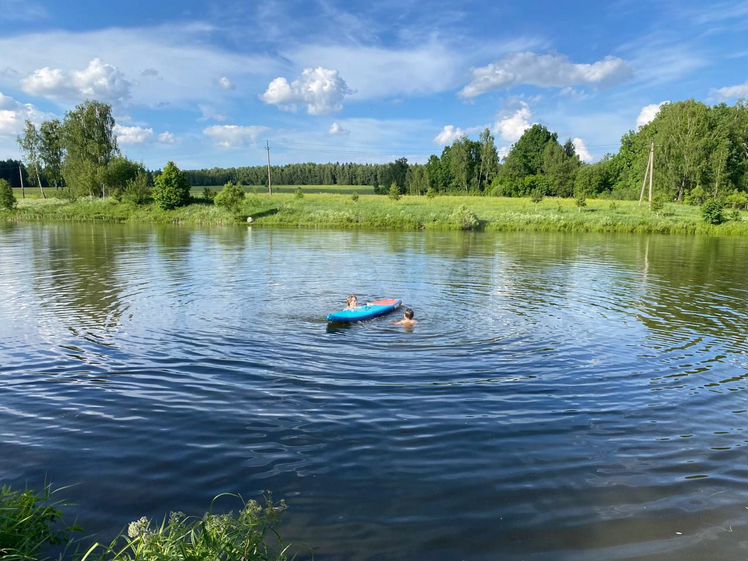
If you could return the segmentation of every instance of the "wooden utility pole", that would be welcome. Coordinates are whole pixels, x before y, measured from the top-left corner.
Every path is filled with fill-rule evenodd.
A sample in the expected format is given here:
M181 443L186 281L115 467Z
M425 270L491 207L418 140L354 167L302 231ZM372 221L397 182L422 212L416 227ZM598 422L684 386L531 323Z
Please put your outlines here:
M19 163L19 172L20 184L22 191L22 198L26 199L25 198L25 189L23 180L22 169L21 165Z
M653 171L654 149L654 143L652 142L650 147L650 151L649 156L640 194L639 205L640 207L643 201L644 194L647 183L647 179L649 178L649 204L651 209L652 199L652 181Z
M42 184L40 177L38 165L38 163L35 167L36 175L38 184L41 194L45 200L46 196L43 189Z
M272 195L271 173L270 156L270 150L269 141L266 140L267 160L268 183L268 195Z

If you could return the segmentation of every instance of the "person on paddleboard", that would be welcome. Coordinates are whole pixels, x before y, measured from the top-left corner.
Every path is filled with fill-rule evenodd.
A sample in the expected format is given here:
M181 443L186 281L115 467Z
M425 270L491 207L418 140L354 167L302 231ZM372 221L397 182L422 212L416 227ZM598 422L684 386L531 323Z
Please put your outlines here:
M404 316L401 320L394 322L394 325L402 326L409 329L414 327L417 323L417 320L414 319L414 311L410 308L406 308L404 312Z
M347 305L346 310L352 310L357 308L358 306L358 300L356 295L350 295L347 299Z

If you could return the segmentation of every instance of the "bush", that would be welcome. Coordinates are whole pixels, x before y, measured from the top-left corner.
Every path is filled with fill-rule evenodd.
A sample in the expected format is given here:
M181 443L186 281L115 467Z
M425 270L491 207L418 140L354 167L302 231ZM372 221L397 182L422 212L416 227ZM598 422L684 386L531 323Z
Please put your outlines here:
M432 187L429 187L426 192L426 194L427 198L431 199L434 198L437 194L436 190Z
M732 210L731 210L728 216L728 219L732 221L742 221L742 217L739 210L735 209L734 209Z
M462 230L476 230L480 225L480 221L475 213L465 205L460 205L453 210L450 216L450 222L457 225Z
M664 200L662 196L657 196L653 198L653 199L650 205L651 210L656 213L660 213L664 208Z
M215 197L214 201L216 205L225 209L235 214L240 208L245 198L245 194L241 186L236 185L232 182L228 182L223 188Z
M587 206L586 198L586 194L582 191L581 191L576 194L575 201L575 203L581 213L582 209Z
M541 202L542 201L544 197L543 190L537 187L531 191L531 201L536 204Z
M123 194L124 199L139 205L144 204L148 201L151 195L151 189L149 185L149 178L147 173L143 171L139 171L135 177L126 181Z
M393 182L390 187L388 194L389 198L396 201L400 199L400 190L397 184Z
M215 198L216 194L213 190L207 187L204 187L202 193L202 199L207 203L213 203Z
M726 197L726 202L728 206L734 209L744 208L748 207L748 195L744 192L735 191Z
M166 165L163 171L155 180L155 186L153 190L153 199L160 208L168 210L187 205L190 201L190 186L186 176L174 163L170 161Z
M8 181L4 179L0 179L0 209L4 209L11 210L17 207L17 201L13 193L11 186Z
M712 199L705 202L702 207L702 215L704 220L707 224L718 225L726 221L723 213L724 205L721 200Z
M683 201L687 204L697 206L704 204L708 198L707 195L701 186L698 186L694 188L686 195Z
M351 200L355 203L357 203L359 199L359 194L356 192L354 192L351 196Z
M299 185L295 191L295 198L300 199L302 199L304 196L303 190Z
M609 204L609 208L611 211L615 211L618 207L617 203L614 201Z

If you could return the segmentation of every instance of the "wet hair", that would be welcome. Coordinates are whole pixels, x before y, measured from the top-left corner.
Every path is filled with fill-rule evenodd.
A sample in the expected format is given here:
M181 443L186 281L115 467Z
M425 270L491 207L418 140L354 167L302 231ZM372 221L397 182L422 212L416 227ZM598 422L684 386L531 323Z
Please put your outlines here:
M352 295L348 296L346 301L349 306L355 301L357 302L357 298L356 295Z
M414 315L414 311L410 308L406 308L404 312L404 316L408 319L413 319Z

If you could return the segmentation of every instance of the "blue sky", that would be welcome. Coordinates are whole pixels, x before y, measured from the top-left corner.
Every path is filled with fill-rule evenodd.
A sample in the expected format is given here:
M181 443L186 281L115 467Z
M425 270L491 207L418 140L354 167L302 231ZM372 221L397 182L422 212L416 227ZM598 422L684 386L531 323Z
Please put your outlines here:
M693 98L712 104L748 96L746 39L748 8L744 0L705 2L666 1L556 2L427 2L406 0L369 2L320 0L279 2L195 1L62 2L23 0L0 0L0 159L19 156L15 138L27 118L37 122L63 114L88 97L112 103L118 125L117 132L122 152L154 169L171 159L184 168L262 164L265 160L264 142L269 139L273 163L340 161L381 162L404 156L419 163L461 135L476 136L485 126L492 129L502 153L533 123L540 123L574 141L589 162L617 149L621 135L653 117L660 103Z

